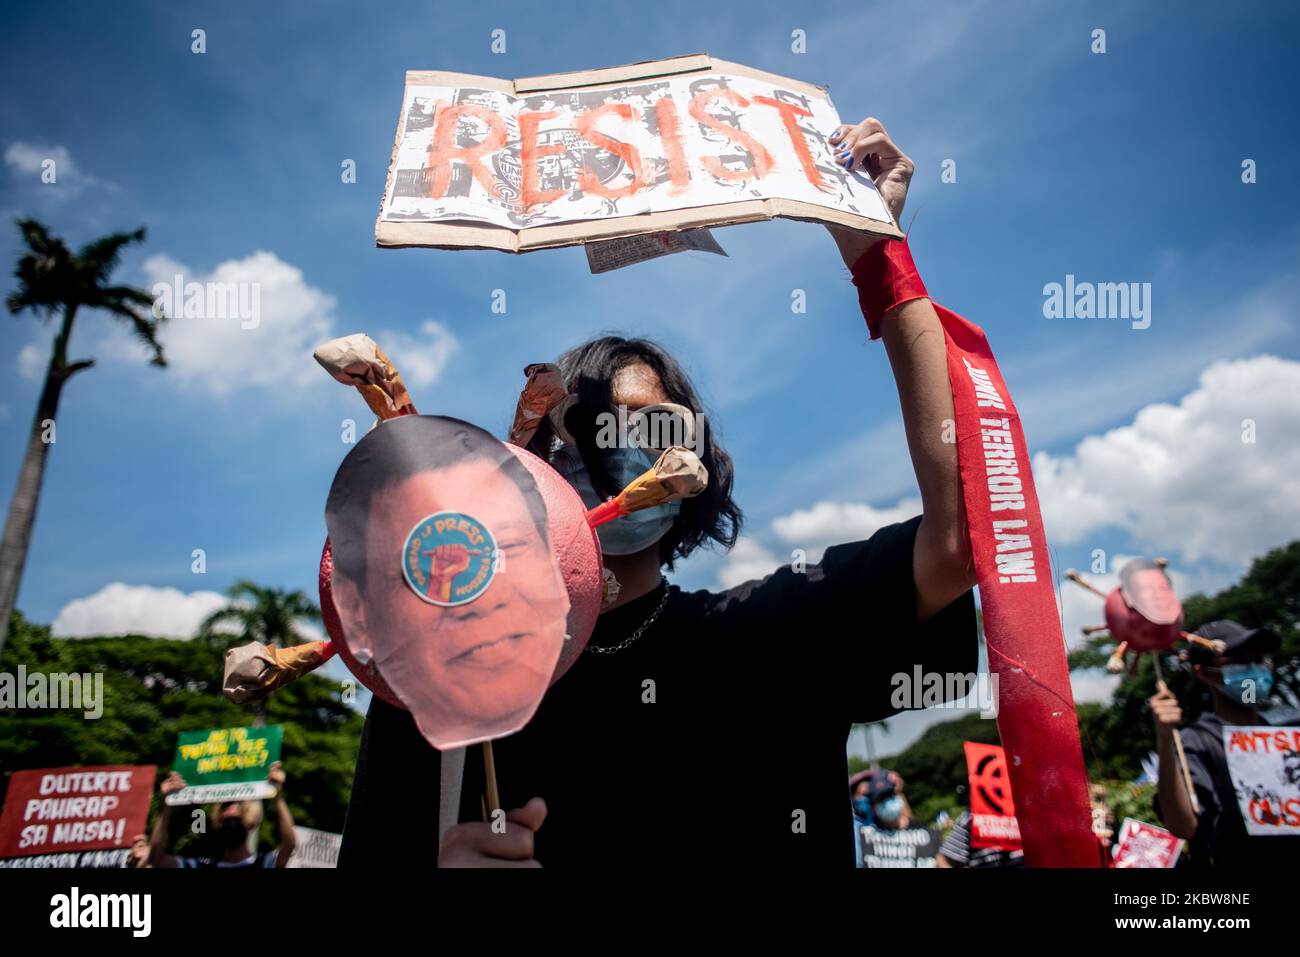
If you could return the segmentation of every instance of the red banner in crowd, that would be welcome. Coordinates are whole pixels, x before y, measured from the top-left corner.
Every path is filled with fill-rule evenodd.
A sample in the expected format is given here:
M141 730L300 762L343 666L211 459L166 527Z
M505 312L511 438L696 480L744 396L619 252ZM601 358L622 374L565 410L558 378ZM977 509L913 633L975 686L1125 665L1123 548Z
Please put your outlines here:
M1004 750L1001 746L964 741L970 791L971 833L971 846L977 848L993 848L1006 851L1021 850L1022 844L1011 784L1007 770Z
M98 766L16 771L10 779L0 820L0 858L129 847L136 834L145 832L157 766Z
M1080 739L1045 536L1019 416L982 330L958 315L936 304L945 333L956 418L960 475L981 604L990 671L998 676L998 722L1028 866L1099 867L1099 846L1090 828L1091 815Z

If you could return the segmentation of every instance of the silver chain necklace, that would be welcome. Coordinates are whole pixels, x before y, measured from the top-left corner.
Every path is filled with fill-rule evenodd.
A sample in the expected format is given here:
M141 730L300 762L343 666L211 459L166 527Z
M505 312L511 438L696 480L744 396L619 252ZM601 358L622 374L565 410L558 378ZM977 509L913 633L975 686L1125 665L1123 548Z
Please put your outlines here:
M610 655L625 649L638 639L657 619L666 605L669 595L669 588L666 584L664 593L653 613L630 635L617 645L607 647L588 644L585 650L595 654Z

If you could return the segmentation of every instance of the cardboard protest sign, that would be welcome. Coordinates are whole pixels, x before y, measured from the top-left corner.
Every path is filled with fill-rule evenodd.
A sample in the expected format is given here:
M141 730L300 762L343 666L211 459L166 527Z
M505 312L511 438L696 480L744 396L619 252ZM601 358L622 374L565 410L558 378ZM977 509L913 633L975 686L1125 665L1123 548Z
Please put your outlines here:
M180 732L174 768L185 780L187 786L165 798L168 805L178 805L240 800L256 800L274 796L275 788L266 780L272 763L280 759L283 726L243 727Z
M1171 868L1175 866L1181 853L1184 842L1166 829L1126 817L1122 824L1113 858L1115 868Z
M903 829L887 829L867 825L859 827L859 838L860 866L868 868L934 868L941 841L941 835L938 831L923 827L915 827Z
M1250 726L1225 726L1222 733L1230 777L1248 834L1255 836L1300 836L1300 727Z
M489 248L518 252L603 239L785 217L831 223L893 237L902 237L868 175L840 167L827 140L842 121L824 88L698 54L619 67L514 80L436 71L409 71L376 230L377 245Z
M145 832L151 795L156 776L156 766L127 766L117 765L15 771L10 780L0 821L0 857L49 856L65 861L55 866L80 866L78 852L129 848L135 835Z
M1021 849L1022 845L1004 750L1001 746L967 741L964 746L968 767L968 778L970 787L971 845L976 848L991 848L1009 851Z
M336 868L343 835L295 825L296 844L286 868Z

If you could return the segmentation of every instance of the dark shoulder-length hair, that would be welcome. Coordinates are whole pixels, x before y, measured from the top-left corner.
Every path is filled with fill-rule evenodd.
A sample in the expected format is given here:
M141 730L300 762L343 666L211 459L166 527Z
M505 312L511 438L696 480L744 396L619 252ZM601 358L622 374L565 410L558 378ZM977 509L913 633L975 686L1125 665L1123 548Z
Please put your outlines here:
M565 352L557 361L569 392L577 395L577 402L565 417L565 425L579 447L598 494L607 497L620 491L607 471L596 443L596 415L616 410L613 394L613 381L621 368L642 362L656 372L668 399L702 415L704 411L699 396L680 364L663 347L647 339L608 335L594 338ZM706 490L696 497L682 500L680 512L667 534L659 541L660 563L670 569L678 558L684 558L700 547L713 542L729 550L736 543L743 521L742 511L732 498L734 476L733 461L718 440L709 420L703 418L699 454L710 478ZM548 460L554 432L546 419L530 444L530 449Z

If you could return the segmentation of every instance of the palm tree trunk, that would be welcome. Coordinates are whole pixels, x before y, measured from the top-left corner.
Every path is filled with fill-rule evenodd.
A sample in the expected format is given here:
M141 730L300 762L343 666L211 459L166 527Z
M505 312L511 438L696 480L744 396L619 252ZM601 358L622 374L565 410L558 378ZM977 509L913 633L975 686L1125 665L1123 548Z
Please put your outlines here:
M55 421L62 390L70 376L83 367L80 363L70 369L66 362L66 349L76 312L74 304L65 307L62 328L54 343L43 389L37 406L27 447L11 502L0 547L0 655L4 649L29 548L50 443L44 440L45 421Z

